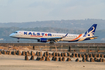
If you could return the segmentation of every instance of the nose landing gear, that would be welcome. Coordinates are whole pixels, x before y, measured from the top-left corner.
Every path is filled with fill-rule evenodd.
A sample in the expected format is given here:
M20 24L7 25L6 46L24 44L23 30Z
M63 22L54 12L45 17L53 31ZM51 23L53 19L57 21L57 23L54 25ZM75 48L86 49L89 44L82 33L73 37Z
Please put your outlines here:
M18 40L17 42L19 43L19 40L21 38L17 38Z

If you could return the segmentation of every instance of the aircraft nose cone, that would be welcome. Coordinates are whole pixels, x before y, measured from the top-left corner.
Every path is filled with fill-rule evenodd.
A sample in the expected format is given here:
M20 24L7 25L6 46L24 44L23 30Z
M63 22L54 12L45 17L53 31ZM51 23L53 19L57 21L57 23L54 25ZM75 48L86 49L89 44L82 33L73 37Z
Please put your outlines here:
M11 37L12 35L13 34L8 35Z
M12 37L15 35L11 34L8 36Z

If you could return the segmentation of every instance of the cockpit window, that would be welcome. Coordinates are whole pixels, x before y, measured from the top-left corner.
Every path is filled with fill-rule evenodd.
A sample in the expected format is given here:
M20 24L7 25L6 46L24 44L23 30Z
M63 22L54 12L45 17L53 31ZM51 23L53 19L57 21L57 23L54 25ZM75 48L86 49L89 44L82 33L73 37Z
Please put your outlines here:
M13 32L16 33L18 32Z

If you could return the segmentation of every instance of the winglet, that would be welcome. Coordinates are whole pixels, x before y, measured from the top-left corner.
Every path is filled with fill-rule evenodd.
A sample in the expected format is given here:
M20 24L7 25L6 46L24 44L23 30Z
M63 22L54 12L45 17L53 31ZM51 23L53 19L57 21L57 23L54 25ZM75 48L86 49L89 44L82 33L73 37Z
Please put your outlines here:
M68 32L65 36L61 37L61 38L65 38L68 34Z

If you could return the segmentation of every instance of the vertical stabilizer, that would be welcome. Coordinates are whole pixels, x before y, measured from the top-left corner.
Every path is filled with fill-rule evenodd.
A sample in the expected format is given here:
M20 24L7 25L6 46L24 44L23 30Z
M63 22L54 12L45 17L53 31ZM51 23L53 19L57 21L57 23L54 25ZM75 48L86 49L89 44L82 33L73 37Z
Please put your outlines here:
M93 24L84 34L83 32L83 37L93 37L97 26L97 24Z

